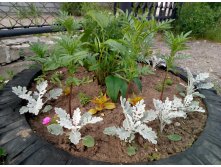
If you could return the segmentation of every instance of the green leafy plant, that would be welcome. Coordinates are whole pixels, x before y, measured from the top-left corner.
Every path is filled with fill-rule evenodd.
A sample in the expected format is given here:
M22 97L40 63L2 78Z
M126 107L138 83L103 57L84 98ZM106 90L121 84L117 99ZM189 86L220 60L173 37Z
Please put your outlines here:
M57 71L53 74L52 75L50 79L50 82L54 84L57 84L61 87L62 86L61 82L62 76L62 74Z
M92 98L84 93L80 92L78 95L81 105L85 106L85 105L89 103Z
M45 76L47 75L43 74L39 76L34 79L34 82L35 80L37 84L39 84L47 79L44 79L47 77Z
M58 16L55 20L55 24L54 29L65 30L66 30L68 35L74 35L80 27L79 21L78 21L72 16L67 13L69 12L63 11L59 11L59 15Z
M84 137L83 136L82 141L84 146L89 147L93 147L95 145L95 141L93 137L89 135L88 135Z
M166 64L166 71L162 84L162 89L160 97L160 100L162 100L167 78L168 77L168 73L171 69L173 72L175 65L175 60L178 59L186 57L184 56L177 55L177 52L187 49L186 42L189 38L188 36L189 36L191 32L183 33L180 34L175 36L172 32L165 32L165 39L167 44L170 49L170 53L169 55L165 55L164 57Z
M124 97L126 97L126 93L128 88L127 82L124 80L115 76L109 75L111 76L106 77L105 81L107 89L107 95L115 102L116 102L118 98L119 92L121 92L121 95Z
M173 80L171 78L167 78L165 82L165 84L169 86L173 85Z
M219 12L217 10L213 10L209 5L211 3L193 2L189 3L184 3L178 12L178 16L176 21L174 22L174 26L177 32L183 32L192 31L192 35L193 35L196 37L203 37L206 31L215 25L216 21L216 17ZM203 15L201 14L204 13Z
M81 2L65 2L61 4L61 10L66 12L71 15L80 16L82 15L82 9L83 3Z
M176 141L174 142L182 140L182 137L180 135L176 134L170 134L172 135L168 135L167 138L172 141Z
M36 55L37 56L40 58L44 58L46 55L48 50L48 46L40 42L35 42L37 43L31 43L30 46L31 49Z

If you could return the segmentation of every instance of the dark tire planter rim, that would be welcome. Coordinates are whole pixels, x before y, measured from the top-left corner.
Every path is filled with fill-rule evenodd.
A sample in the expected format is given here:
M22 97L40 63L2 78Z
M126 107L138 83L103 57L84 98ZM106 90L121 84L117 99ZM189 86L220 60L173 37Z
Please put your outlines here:
M8 153L7 160L8 164L30 164L34 165L41 164L45 165L50 164L62 165L67 164L80 164L103 165L110 164L112 163L91 160L80 157L76 157L61 149L57 148L36 135L27 122L25 115L20 115L18 111L22 105L22 100L18 98L15 94L11 92L11 88L19 85L29 87L34 78L41 74L41 68L35 68L33 69L28 69L24 70L12 78L0 92L0 147L4 148ZM201 134L193 144L192 146L184 151L170 157L156 161L133 163L134 164L154 164L158 165L163 164L191 165L198 164L214 164L221 165L221 97L217 95L216 91L213 88L208 90L199 90L206 98L202 100L206 106L208 112L208 116L205 128ZM185 81L187 81L186 72L181 68L177 67L177 74L173 73ZM28 137L23 137L17 134L22 130L30 131Z

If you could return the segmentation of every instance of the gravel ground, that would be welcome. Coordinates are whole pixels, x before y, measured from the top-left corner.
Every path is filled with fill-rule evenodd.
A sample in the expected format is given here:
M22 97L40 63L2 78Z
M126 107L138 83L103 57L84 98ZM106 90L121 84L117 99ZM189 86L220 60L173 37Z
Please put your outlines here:
M191 58L179 60L176 61L178 66L183 67L183 68L187 67L195 74L202 72L206 72L210 73L210 78L213 83L214 83L215 87L215 88L221 96L221 43L216 43L205 40L192 40L188 41L187 46L190 47L186 50L181 52L181 53L190 55L192 57ZM169 49L167 47L166 43L163 41L161 36L158 36L155 41L154 46L154 51L157 53L163 53L161 54L169 53Z

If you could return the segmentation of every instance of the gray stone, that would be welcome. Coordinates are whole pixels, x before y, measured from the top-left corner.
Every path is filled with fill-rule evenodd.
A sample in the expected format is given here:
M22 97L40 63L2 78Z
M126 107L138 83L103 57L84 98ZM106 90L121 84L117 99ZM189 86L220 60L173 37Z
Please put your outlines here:
M6 49L7 49L5 45L0 45L0 64L2 64L6 63L7 57L6 53Z
M13 74L16 74L20 72L25 69L27 69L33 64L35 63L31 61L19 61L21 62L17 62L3 66L0 67L0 75L7 79L9 79L8 73L6 72L10 71L13 71Z
M9 63L13 61L18 60L20 57L20 53L21 45L13 45L15 46L10 46L9 51L9 58L7 59L7 63Z

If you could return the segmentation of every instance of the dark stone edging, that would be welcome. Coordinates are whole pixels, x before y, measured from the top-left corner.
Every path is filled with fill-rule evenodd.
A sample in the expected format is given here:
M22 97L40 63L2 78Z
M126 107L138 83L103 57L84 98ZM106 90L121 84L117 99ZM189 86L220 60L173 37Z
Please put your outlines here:
M11 87L20 85L23 86L30 86L31 81L42 72L38 67L37 69L27 69L16 75L12 80L8 82L4 89L0 91L0 147L4 148L8 154L7 159L8 164L31 164L33 165L42 164L46 165L51 164L61 165L66 164L92 164L96 165L109 164L109 163L84 159L86 158L75 157L45 141L33 133L24 115L20 115L18 111L22 104L21 105L22 100L17 97L16 95L11 92ZM175 164L179 165L183 164L187 165L202 164L214 164L221 165L221 97L217 95L215 90L211 89L209 90L201 90L199 91L207 97L203 99L208 111L208 117L205 129L197 140L190 148L183 152L177 154L168 158L157 161L149 162L142 162L136 164ZM23 138L17 134L22 130L26 130L30 131L30 136ZM185 71L180 68L177 68L179 72L178 76L185 80L187 80Z

